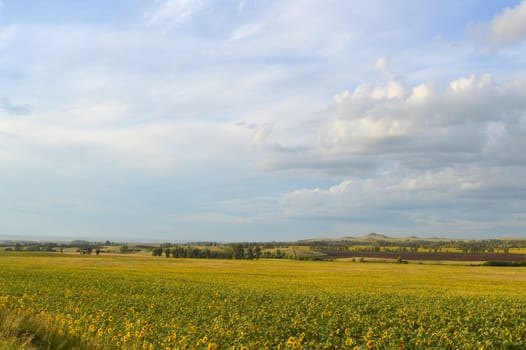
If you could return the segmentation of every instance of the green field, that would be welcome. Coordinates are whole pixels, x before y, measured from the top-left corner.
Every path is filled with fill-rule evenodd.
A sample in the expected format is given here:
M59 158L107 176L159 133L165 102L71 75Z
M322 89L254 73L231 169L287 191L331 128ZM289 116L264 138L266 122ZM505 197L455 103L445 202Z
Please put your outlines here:
M524 349L526 341L526 269L476 266L323 262L280 260L221 260L173 259L133 256L93 256L16 253L1 253L0 258L0 306L3 330L0 349L12 349L17 341L20 348L32 348L169 349L343 349Z

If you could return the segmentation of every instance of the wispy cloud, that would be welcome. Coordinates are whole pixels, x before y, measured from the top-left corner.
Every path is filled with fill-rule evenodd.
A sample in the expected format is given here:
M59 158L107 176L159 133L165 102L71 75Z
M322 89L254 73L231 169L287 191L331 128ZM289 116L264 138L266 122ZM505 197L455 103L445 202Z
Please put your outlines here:
M179 25L192 19L198 13L206 7L207 0L161 0L156 6L154 10L146 14L145 18L147 26L160 25L170 27Z

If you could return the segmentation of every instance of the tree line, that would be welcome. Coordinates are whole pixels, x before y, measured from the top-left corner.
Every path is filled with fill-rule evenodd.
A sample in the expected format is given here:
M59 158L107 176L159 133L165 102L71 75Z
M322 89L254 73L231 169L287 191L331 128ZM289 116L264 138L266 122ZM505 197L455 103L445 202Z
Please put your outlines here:
M389 241L385 240L365 241L316 241L300 244L308 246L311 250L325 253L332 252L344 252L348 251L359 252L411 252L424 251L436 253L454 249L466 254L487 253L509 253L511 248L526 248L526 240L508 240L498 239L476 240L441 240L437 241L431 240L400 240Z
M191 258L214 259L244 259L251 260L263 258L288 258L287 254L279 249L273 250L263 250L261 246L257 245L248 245L240 243L233 244L220 246L222 247L212 249L207 246L201 247L186 245L163 244L159 247L152 248L152 256L162 256L176 258Z

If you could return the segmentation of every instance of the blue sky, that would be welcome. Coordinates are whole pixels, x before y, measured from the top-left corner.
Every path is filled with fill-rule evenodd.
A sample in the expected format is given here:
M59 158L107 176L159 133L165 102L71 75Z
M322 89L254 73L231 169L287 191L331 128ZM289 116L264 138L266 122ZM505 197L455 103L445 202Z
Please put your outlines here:
M2 0L0 8L0 235L4 237L55 237L64 239L261 241L362 235L372 231L398 237L408 235L474 238L526 235L526 1L312 1L162 0L76 1Z

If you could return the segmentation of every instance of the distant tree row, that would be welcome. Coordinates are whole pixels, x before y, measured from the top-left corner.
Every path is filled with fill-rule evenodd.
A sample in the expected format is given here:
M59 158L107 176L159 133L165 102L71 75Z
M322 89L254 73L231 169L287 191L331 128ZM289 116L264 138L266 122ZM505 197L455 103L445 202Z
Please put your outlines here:
M118 243L107 241L105 243L99 242L92 242L81 240L75 240L70 242L46 242L24 241L5 241L0 244L0 246L5 247L4 251L27 252L58 252L62 253L66 248L75 249L75 251L83 255L90 255L95 252L96 256L105 251L102 250L103 246L119 246L119 253L128 253L138 251L142 249L150 249L150 245L141 246L137 245L132 249L125 243Z
M34 243L26 244L18 242L13 246L15 247L9 247L4 250L9 251L21 251L36 252L40 251L45 252L52 252L56 251L57 245L58 244L52 243L46 243L40 244Z
M87 247L89 248L84 248L76 250L82 255L91 255L94 251L97 256L100 255L101 251L102 250L98 247L97 246L94 250L92 247Z
M363 241L317 241L300 243L300 245L308 246L311 250L325 253L330 252L343 252L347 251L364 252L415 252L420 251L435 252L443 252L444 250L453 249L469 254L482 253L509 253L510 248L526 248L526 240L503 240L499 239L477 240L405 240L401 239L389 241L385 240Z
M526 266L526 261L488 261L484 263L484 265L489 266L494 266L513 267L522 267Z
M177 258L191 258L214 259L243 259L252 260L262 258L287 258L287 255L278 248L274 251L264 250L258 245L245 247L242 243L235 243L237 244L224 245L215 249L211 249L206 246L204 247L189 246L183 245L170 245L170 247L162 248L166 245L161 245L161 247L152 248L152 256L161 256Z

